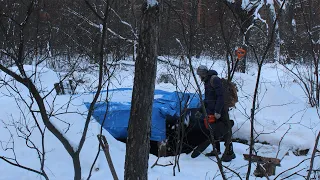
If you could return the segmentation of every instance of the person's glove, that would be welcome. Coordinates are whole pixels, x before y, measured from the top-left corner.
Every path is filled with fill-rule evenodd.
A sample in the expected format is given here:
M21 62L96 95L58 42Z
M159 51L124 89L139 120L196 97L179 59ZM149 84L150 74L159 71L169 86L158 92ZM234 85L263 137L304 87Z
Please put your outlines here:
M214 115L216 119L219 119L221 116L221 114L217 113L214 114Z
M215 123L216 121L216 119L214 115L208 115L208 119L206 118L204 118L204 124L207 129L209 128L209 124Z
M197 111L195 114L195 118L197 118L197 119L201 118L202 114L200 111Z

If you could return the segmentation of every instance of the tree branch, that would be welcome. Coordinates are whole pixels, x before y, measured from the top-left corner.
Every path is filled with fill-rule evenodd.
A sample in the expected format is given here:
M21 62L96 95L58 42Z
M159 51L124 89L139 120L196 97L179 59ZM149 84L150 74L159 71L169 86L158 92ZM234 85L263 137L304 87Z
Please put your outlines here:
M8 163L12 165L26 170L29 171L36 173L43 176L44 174L41 172L27 167L19 164L18 163L14 163L10 161L5 157L4 156L0 156L0 160L1 159Z
M313 150L311 158L310 165L307 177L307 180L311 179L310 178L314 163L315 157L317 150L318 145L320 137L320 132L319 130L317 137L315 141L315 145Z

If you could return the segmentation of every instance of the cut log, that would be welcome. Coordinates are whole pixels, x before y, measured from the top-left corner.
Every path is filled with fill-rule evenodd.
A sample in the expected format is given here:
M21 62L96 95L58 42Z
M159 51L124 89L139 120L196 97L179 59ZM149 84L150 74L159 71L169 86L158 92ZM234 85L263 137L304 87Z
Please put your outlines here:
M262 157L263 156L252 155L252 161L255 162L269 162L275 164L276 166L280 166L281 164L280 165L281 160L276 158ZM245 160L249 160L249 154L243 154Z
M261 156L253 155L251 156L252 162L257 162L257 167L253 174L257 177L263 177L268 176L275 175L276 167L281 165L280 162L282 160L275 158L263 157ZM250 157L249 154L243 154L245 160L249 160Z

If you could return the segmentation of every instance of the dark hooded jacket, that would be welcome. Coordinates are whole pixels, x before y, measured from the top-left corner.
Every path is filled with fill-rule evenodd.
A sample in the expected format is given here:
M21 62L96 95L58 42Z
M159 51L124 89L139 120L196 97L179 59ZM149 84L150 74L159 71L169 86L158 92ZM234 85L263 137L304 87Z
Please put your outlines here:
M228 109L224 107L224 99L223 94L224 88L223 90L221 79L217 76L218 74L217 72L213 70L209 70L208 76L207 77L204 82L205 88L205 99L204 101L206 109L208 115L214 115L214 113L218 113L222 116L215 122L217 123L210 124L211 129L212 129L214 134L214 138L217 140L222 140L227 141L227 139L230 139L231 135L228 130L228 126L229 118Z
M222 114L222 111L224 107L223 87L222 86L221 80L217 75L219 74L214 70L209 70L208 75L204 82L205 90L205 99L204 101L206 109L208 115L214 115L214 113L217 113Z

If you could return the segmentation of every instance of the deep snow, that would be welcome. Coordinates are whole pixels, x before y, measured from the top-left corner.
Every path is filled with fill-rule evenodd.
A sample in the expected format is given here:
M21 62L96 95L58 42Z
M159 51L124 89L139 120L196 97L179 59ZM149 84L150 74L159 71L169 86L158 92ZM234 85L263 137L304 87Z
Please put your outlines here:
M259 94L259 108L256 115L255 129L259 136L255 139L260 142L266 141L271 145L255 144L259 155L270 157L277 157L281 159L281 167L277 167L277 174L296 165L303 160L310 157L311 152L306 156L296 156L291 152L297 149L313 148L315 139L315 133L320 130L320 121L316 109L308 106L305 96L301 88L280 64L264 64ZM13 152L6 148L13 147L14 139L15 154L20 164L39 170L40 164L36 152L26 146L25 140L18 137L21 133L14 130L13 124L27 134L26 126L33 131L30 138L37 146L41 148L41 138L30 113L22 101L22 97L30 104L30 93L19 83L12 81L5 85L0 81L0 87L1 98L0 105L0 156L14 157ZM67 95L60 95L55 98L54 90L46 99L48 111L58 114L50 119L65 135L72 145L76 148L80 138L87 110L83 103L91 101L94 94L88 92L88 87L94 90L97 76L90 74L83 74L86 78L86 84L77 87L77 94L73 96ZM211 159L202 155L195 159L186 154L181 154L180 163L181 172L176 171L176 176L173 176L173 166L156 166L151 169L150 167L155 161L157 157L150 155L149 166L149 179L212 179L220 174L214 158ZM233 129L235 138L249 139L250 131L250 112L257 71L256 66L252 65L250 70L246 74L236 73L234 79L239 89L239 102L230 113L231 117L236 123ZM47 129L45 135L45 147L46 153L45 169L51 179L73 179L73 172L72 161L63 147ZM156 85L156 89L171 91L181 91L196 92L195 83L188 70L182 70L182 74L176 73L178 69L174 66L159 62L157 75L164 73L175 73L178 79L178 88L170 84L161 83ZM86 142L81 154L83 176L85 180L98 149L98 142L96 136L100 128L98 123L92 120L90 124ZM111 80L110 88L132 87L133 83L134 67L131 61L123 61L121 66L116 67L116 74ZM114 139L107 131L103 131L109 143L111 155L118 175L122 180L124 173L125 144ZM39 175L13 166L0 160L0 180L18 180L41 179ZM53 87L53 83L58 81L58 74L49 69L37 67L37 72L41 72L41 76L36 76L36 84L38 88L43 90L42 95L48 94ZM244 178L247 170L247 163L243 158L243 154L249 151L248 146L235 142L234 147L237 158L230 163L223 164L234 170ZM105 179L112 179L111 173L102 152L95 167L100 169L93 172L92 179L96 180ZM204 57L194 60L194 67L202 64L217 70L221 76L225 76L225 62ZM117 102L129 102L131 97L131 92L109 94L109 98ZM306 161L298 167L279 176L283 178L301 169L301 174L305 174L310 161ZM173 157L160 158L159 164L167 164L174 161ZM32 66L24 66L31 76L36 69ZM8 85L17 86L21 96L11 90ZM0 80L7 80L11 79L2 72ZM179 66L179 60L172 58L170 62ZM319 159L315 159L315 169L320 167ZM238 179L234 174L227 172L228 177ZM302 179L297 175L290 177L292 179ZM104 101L106 92L99 99ZM37 115L42 128L41 117ZM33 104L32 109L36 110L37 106ZM80 76L80 73L74 73L74 76ZM204 152L210 152L210 147ZM160 58L167 60L164 56ZM16 67L11 69L15 71Z

